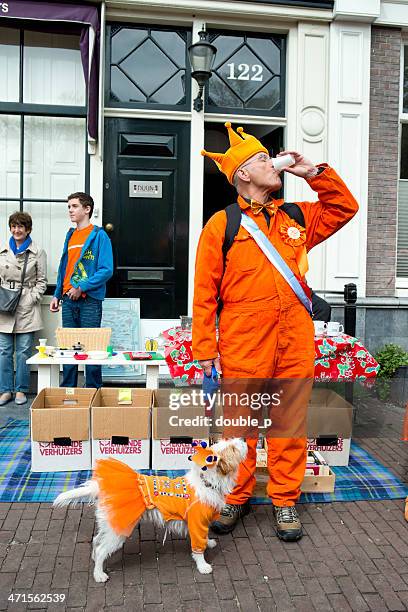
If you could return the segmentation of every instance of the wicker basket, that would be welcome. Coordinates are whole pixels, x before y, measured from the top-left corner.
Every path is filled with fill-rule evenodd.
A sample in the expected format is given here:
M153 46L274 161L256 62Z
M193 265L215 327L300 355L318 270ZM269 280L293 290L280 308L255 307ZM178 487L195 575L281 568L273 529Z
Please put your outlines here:
M100 350L105 350L110 343L112 328L56 328L56 334L57 346L61 348L70 348L79 341L83 345L85 351Z

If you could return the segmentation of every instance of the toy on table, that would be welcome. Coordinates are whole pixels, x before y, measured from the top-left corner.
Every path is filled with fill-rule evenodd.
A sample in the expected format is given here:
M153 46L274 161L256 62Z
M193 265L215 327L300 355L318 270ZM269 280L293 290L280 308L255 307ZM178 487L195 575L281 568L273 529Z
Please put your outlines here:
M38 351L40 359L41 358L47 358L46 350L47 346L46 348L47 339L45 338L41 338L43 339L39 339L39 345L35 347Z
M156 352L158 349L158 339L156 338L145 338L145 348L147 353Z
M127 351L123 353L126 359L131 360L149 360L153 359L153 357L150 353L144 352L137 352Z
M83 352L85 347L85 345L81 344L81 343L79 340L78 342L72 345L72 349L75 351L79 352Z
M73 344L70 348L64 346L56 348L54 352L54 356L60 358L65 358L86 359L81 355L85 355L85 346L79 342L75 343L77 344ZM76 357L80 355L81 357Z
M44 345L40 345L35 347L39 354L39 357L42 358L47 358L48 356L46 352L47 347Z

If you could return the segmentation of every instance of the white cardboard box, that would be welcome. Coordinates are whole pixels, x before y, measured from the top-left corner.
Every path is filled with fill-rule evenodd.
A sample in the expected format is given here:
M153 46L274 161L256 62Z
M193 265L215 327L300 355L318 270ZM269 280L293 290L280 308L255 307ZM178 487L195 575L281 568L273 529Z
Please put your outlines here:
M95 468L95 462L99 459L105 459L108 457L112 457L121 461L134 469L148 469L150 466L150 439L129 439L128 444L112 444L112 439L92 439L92 467Z
M59 472L85 470L91 469L91 445L90 440L80 441L73 441L71 446L61 446L57 445L52 442L39 442L31 440L31 455L32 459L31 472Z
M154 391L152 414L152 470L188 470L192 466L188 458L195 453L194 448L190 445L193 441L199 443L204 440L208 445L209 433L209 426L199 420L205 416L205 406L191 404L179 406L177 410L171 409L170 398L175 395L174 390L158 390ZM172 426L173 419L183 424L179 426ZM195 418L202 424L197 425L192 423ZM189 392L183 390L183 396L188 397Z
M330 444L322 445L320 440L320 445L316 445L316 439L310 438L308 439L307 450L316 450L320 453L330 466L348 466L349 462L350 449L351 445L351 438L347 438L337 437L337 444Z
M96 393L93 399L91 409L92 459L92 467L95 467L96 460L111 457L121 461L134 469L150 469L150 429L152 394L152 390L133 388L134 389L101 388Z
M53 472L87 470L91 469L90 414L90 405L96 389L60 388L46 388L41 390L33 402L30 409L31 451L32 459L31 472Z
M189 443L172 443L170 439L152 439L152 469L157 470L187 470L191 468L191 463L188 458L190 456L194 454L195 450ZM196 439L195 442L200 443L203 439ZM208 439L203 440L208 444Z

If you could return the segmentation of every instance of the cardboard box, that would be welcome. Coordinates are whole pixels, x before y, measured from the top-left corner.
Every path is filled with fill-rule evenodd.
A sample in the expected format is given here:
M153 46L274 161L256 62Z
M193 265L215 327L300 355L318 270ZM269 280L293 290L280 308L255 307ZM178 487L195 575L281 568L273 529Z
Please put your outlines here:
M349 463L349 459L351 443L351 438L333 437L327 437L323 436L319 438L309 438L307 448L309 450L316 450L321 453L323 457L330 466L347 466Z
M209 433L210 419L206 413L205 406L200 403L200 398L190 389L175 389L163 390L154 390L153 401L152 419L153 425L153 439L166 439L175 437L180 438L191 438L200 439L209 437Z
M152 398L152 391L148 389L133 389L101 388L96 393L93 399L91 409L92 459L92 468L97 460L111 456L125 463L134 469L148 469L150 465L150 418Z
M199 442L203 440L208 443L209 437L209 421L206 417L205 408L198 400L192 389L154 390L152 413L152 469L159 470L167 470L190 469L190 463L188 457L194 453L192 442Z
M319 438L323 436L347 438L351 438L353 418L353 406L342 397L330 389L325 389L315 388L312 391L308 409L307 422L307 436L310 438Z
M305 493L308 492L322 493L333 492L335 485L335 474L330 470L329 475L322 476L320 475L305 475L301 487L301 491ZM251 497L267 498L266 487L269 479L269 475L266 468L257 468L256 473L256 479L257 481Z
M169 439L152 439L152 470L187 470L191 468L191 463L187 458L194 454L194 449L191 444L193 441L199 443L202 441L209 443L208 439L187 439L182 439L173 438Z
M194 453L192 445L193 441L198 443L204 440L208 443L209 437L209 421L206 417L205 407L201 405L192 389L154 390L152 413L152 469L159 470L169 470L190 469L190 463L188 457Z
M54 472L84 470L91 469L90 412L91 401L96 391L95 389L69 388L46 388L41 390L33 402L30 408L32 472Z
M329 468L329 475L319 475L305 474L304 479L301 486L301 491L305 493L327 493L334 492L335 484L335 475Z

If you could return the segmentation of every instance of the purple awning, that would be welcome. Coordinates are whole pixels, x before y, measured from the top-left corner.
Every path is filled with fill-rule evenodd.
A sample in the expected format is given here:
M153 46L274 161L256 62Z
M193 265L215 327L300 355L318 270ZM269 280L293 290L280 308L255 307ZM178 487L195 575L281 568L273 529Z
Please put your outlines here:
M80 51L87 91L88 107L88 134L91 139L97 140L98 130L98 99L99 77L99 49L100 27L98 9L92 6L65 3L22 0L8 0L7 5L8 11L4 12L4 2L3 6L3 12L0 11L0 18L6 18L32 20L37 22L74 23L82 25L80 40ZM91 48L90 47L90 28L92 29Z

